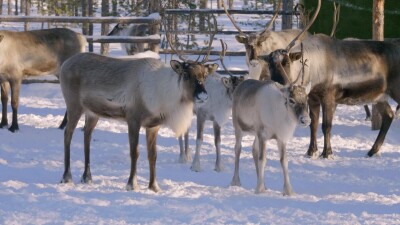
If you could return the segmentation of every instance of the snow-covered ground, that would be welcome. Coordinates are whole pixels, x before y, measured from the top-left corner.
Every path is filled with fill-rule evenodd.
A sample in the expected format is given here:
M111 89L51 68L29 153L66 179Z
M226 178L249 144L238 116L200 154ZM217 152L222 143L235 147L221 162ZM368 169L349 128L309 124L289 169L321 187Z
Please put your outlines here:
M63 131L56 129L63 117L65 107L59 84L31 84L22 86L19 111L20 133L11 133L5 129L0 129L0 224L190 224L333 224L400 224L400 121L395 119L381 149L382 156L372 158L364 158L378 133L370 130L370 122L364 121L364 109L360 106L339 106L333 122L332 140L334 160L319 159L314 160L303 157L309 142L309 128L298 128L293 139L288 146L289 167L292 184L297 195L290 197L282 197L283 178L275 141L268 142L266 175L265 179L268 191L262 194L254 194L256 175L250 147L253 139L250 135L244 138L240 167L242 187L231 187L230 182L233 175L234 153L234 132L231 121L222 129L222 153L224 169L220 174L214 171L215 154L211 122L206 124L201 160L202 172L191 172L189 164L178 164L179 149L177 140L169 129L163 129L159 132L158 145L157 176L162 192L156 193L147 190L149 172L143 130L140 136L140 156L138 166L138 179L141 189L137 192L126 191L125 187L129 174L130 162L128 148L127 127L123 122L101 119L93 135L91 166L94 184L88 185L80 184L80 177L83 172L83 132L77 130L73 139L71 156L74 185L59 184L63 171ZM195 149L195 119L193 119L190 140L191 150ZM318 140L320 150L323 145L322 135L319 131ZM83 119L78 126L83 127ZM120 45L114 45L117 51ZM12 115L9 108L9 120Z
M369 158L365 157L379 132L370 130L370 122L364 121L365 114L362 106L338 106L333 122L332 139L334 159L311 159L304 157L309 141L309 128L298 128L287 147L291 182L296 195L291 197L282 196L283 178L276 141L268 141L266 174L265 181L268 189L266 193L255 194L256 174L251 152L253 137L244 137L240 165L241 187L230 187L233 174L234 156L234 131L230 120L222 129L222 157L224 169L220 174L214 171L215 156L212 123L206 123L201 160L202 172L191 172L189 164L178 164L179 147L177 139L169 129L160 129L158 140L157 178L162 191L155 193L147 189L149 174L144 131L140 135L140 154L138 165L138 180L141 190L137 192L126 191L125 186L129 175L130 161L128 148L127 126L122 122L101 119L93 134L91 158L91 168L94 184L87 185L79 183L84 168L83 148L83 133L78 129L84 125L82 119L73 137L71 156L72 172L75 185L59 184L64 169L63 132L57 128L65 113L65 104L58 84L22 84L19 111L20 132L12 133L5 129L0 129L0 224L400 224L400 121L396 120L392 123L379 157ZM246 69L243 57L226 57L225 62L230 68ZM190 144L193 152L195 144L195 119L193 119L190 135ZM122 56L123 52L118 44L112 44L111 56ZM243 50L243 46L229 38L229 48ZM322 131L318 132L319 149L323 146ZM7 118L11 119L11 107Z

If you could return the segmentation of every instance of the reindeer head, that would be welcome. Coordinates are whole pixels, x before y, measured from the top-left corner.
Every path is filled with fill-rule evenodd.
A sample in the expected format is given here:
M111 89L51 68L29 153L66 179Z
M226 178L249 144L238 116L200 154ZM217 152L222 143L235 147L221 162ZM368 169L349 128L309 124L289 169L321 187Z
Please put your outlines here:
M307 97L311 87L311 85L307 85L307 87L302 86L298 85L286 85L288 86L284 86L281 90L286 100L285 102L287 109L292 111L300 126L308 126L311 122L311 120L308 111L308 102L307 104L308 99Z
M189 96L191 96L196 104L200 104L206 102L208 98L204 83L206 76L216 71L218 64L208 64L192 61L180 62L176 60L171 60L170 64L173 70L180 76L180 80L184 82L184 84L189 86L188 90L194 91L192 93L188 93Z
M107 35L108 36L115 36L120 34L120 32L128 28L129 25L124 23L117 23L114 27Z
M312 19L308 25L293 39L285 49L279 49L272 52L268 55L259 57L257 58L265 61L268 65L272 80L279 83L284 85L297 83L297 82L300 77L300 72L294 82L290 78L291 71L291 66L293 62L302 58L303 56L303 46L301 43L301 52L297 52L291 53L291 49L295 46L296 42L311 26L315 20L319 12L321 5L321 0L318 1L318 6L314 14ZM307 59L299 61L303 64L302 72L304 77L304 67Z
M257 65L252 65L252 60L256 60L257 58L260 54L262 50L262 46L265 41L270 37L270 28L277 17L281 4L282 1L280 0L277 6L277 10L272 18L268 23L263 31L255 33L244 34L233 18L229 13L225 5L222 0L222 5L224 8L226 14L231 21L232 23L239 32L239 34L235 36L236 40L240 43L244 44L245 46L248 61L252 66L256 66Z
M221 79L223 83L226 88L227 93L230 98L231 99L232 99L234 90L235 90L238 85L243 81L244 81L245 77L243 76L231 76L227 77L222 77Z

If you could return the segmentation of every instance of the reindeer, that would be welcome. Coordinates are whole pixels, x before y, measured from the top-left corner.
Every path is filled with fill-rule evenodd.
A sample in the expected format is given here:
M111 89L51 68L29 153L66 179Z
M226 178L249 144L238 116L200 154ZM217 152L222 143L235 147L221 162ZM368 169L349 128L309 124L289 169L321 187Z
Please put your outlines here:
M229 13L225 5L223 0L222 3L226 14L234 26L239 32L235 37L238 42L245 45L246 53L246 62L249 68L249 78L259 80L269 80L270 78L268 67L263 61L258 60L258 56L266 55L275 50L285 48L290 42L294 38L301 32L301 30L295 29L291 29L279 31L274 31L270 30L271 27L278 15L279 9L281 5L281 0L277 5L277 9L274 15L270 21L269 21L264 30L258 32L246 34L242 31L233 18ZM311 34L307 33L302 33L301 39L308 37Z
M132 25L117 23L108 35L109 36L147 36L149 32L149 28L147 24L130 24ZM149 49L148 43L121 43L121 48L125 50L127 55L132 55L136 54L140 52L143 52Z
M233 76L226 68L223 61L227 48L227 44L220 40L222 47L220 58L221 63L230 76L228 77L224 77L217 73L213 73L212 75L208 76L205 82L205 87L209 97L208 101L204 104L194 106L194 112L197 116L197 132L195 156L192 163L191 170L197 172L201 171L200 160L200 152L203 140L203 135L204 125L207 120L213 121L214 136L214 140L216 151L215 171L219 172L222 171L221 153L220 149L221 137L220 138L221 131L221 127L228 121L231 114L232 104L232 96L233 92L240 82L244 81L244 76ZM191 160L191 154L188 143L188 131L184 135L185 146L183 143L182 136L179 137L180 153L179 162L184 163Z
M205 104L195 105L194 111L197 116L197 128L196 149L194 158L190 169L197 172L201 171L200 160L200 152L203 140L203 135L204 125L207 120L213 121L214 136L214 140L216 151L215 171L219 172L222 171L221 152L220 148L221 138L220 136L221 132L221 127L228 122L232 107L232 95L235 88L244 78L243 76L239 77L237 76L223 77L216 72L205 79L205 88L208 94L209 98ZM185 150L184 147L182 137L179 137L180 149L180 162L183 163L191 159L190 152L188 148L188 131L185 134Z
M199 104L206 101L208 97L204 85L205 77L217 70L218 64L206 64L209 54L200 62L187 60L183 62L171 60L171 67L167 66L159 60L151 58L133 59L119 59L88 53L81 53L72 57L63 64L60 77L61 88L66 103L68 115L68 122L64 135L65 170L62 178L61 183L69 183L73 181L70 169L70 145L73 133L80 117L85 112L84 140L85 162L85 169L81 179L81 183L92 183L90 168L90 141L92 132L97 123L99 117L103 117L126 120L128 128L131 162L131 169L126 188L130 190L138 190L136 166L139 153L138 144L140 127L146 128L146 139L150 171L149 188L155 192L160 190L156 180L156 170L155 166L157 157L156 144L157 134L160 126L164 125L170 128L179 136L187 130L191 123L194 103Z
M252 151L257 173L257 184L255 192L260 193L265 191L264 176L264 172L266 161L266 141L270 139L276 139L280 153L280 160L283 171L284 179L284 184L283 195L294 195L290 182L288 171L288 163L286 153L286 144L292 137L297 124L307 127L310 123L310 118L308 114L307 95L310 87L291 85L282 86L272 81L261 81L249 79L241 83L236 89L233 96L232 120L235 131L236 144L235 142L235 164L234 175L231 184L233 186L240 186L239 169L239 162L241 150L241 142L244 133L249 133L255 136Z
M0 65L1 97L2 107L2 118L0 124L1 128L8 126L7 111L8 95L9 87L11 90L12 123L8 131L15 132L19 130L17 113L18 109L20 86L24 76L34 76L52 74L58 75L62 63L70 57L78 53L85 51L86 41L84 36L71 30L64 28L56 28L54 29L38 30L18 32L12 31L0 31L0 57L2 61ZM66 115L60 127L66 122Z
M262 59L270 61L269 67L273 80L284 80L284 83L291 80L301 72L305 82L311 82L312 88L309 97L311 124L310 128L311 132L310 143L306 156L315 157L318 152L316 138L320 107L322 106L322 128L324 136L324 146L321 157L330 158L332 154L330 139L333 116L336 104L358 105L360 104L375 103L382 118L382 125L374 144L367 155L371 157L379 152L394 116L392 109L386 100L390 96L395 102L400 103L400 91L398 87L400 83L400 44L396 41L369 41L363 40L351 41L338 40L322 34L318 34L305 39L294 48L297 39L293 40L285 49L277 50ZM289 68L289 72L285 73L284 67Z

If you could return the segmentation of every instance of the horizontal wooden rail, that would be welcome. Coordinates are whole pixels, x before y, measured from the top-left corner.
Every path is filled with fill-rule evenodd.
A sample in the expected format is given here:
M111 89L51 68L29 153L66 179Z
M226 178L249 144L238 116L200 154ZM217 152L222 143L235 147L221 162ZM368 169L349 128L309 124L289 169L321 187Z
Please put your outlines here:
M145 17L75 17L53 16L8 16L0 15L0 22L55 22L78 23L137 23L158 24L161 22L161 18Z
M149 36L85 36L88 42L105 43L143 43L156 44L160 43L160 36L158 35L151 35Z
M204 51L198 50L182 50L179 52L183 54L181 55L204 55L205 53ZM243 51L227 51L225 55L226 56L245 56L247 52ZM169 49L160 49L160 54L175 54L175 52ZM222 53L219 51L210 51L210 55L219 55Z
M166 9L164 14L191 14L195 13L200 14L211 14L209 13L216 14L225 14L225 11L222 9ZM229 14L272 14L272 15L276 13L274 10L244 10L228 9ZM300 13L296 11L282 11L278 12L279 15L300 15Z

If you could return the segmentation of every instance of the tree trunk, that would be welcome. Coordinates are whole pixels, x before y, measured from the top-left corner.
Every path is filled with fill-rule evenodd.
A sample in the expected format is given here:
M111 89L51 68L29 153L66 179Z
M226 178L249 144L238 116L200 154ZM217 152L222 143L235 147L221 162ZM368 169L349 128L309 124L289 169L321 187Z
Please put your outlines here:
M118 16L118 13L117 9L118 5L118 1L116 0L112 0L112 16Z
M19 12L23 14L24 13L25 13L26 0L21 0L20 3L20 11Z
M157 12L161 11L160 10L160 1L158 0L149 0L149 14ZM154 24L150 26L149 31L150 35L159 34L160 29L160 25L158 24ZM150 50L155 52L158 53L159 51L159 44L150 44Z
M20 14L18 12L18 0L15 0L15 9L14 14L16 15Z
M199 30L201 31L205 31L205 14L201 13L200 15L199 13ZM200 0L200 9L205 9L207 8L207 4L208 0Z
M383 41L384 39L384 0L374 0L373 3L373 10L372 23L373 29L372 27L373 32L372 36L373 40ZM375 105L372 106L372 111L371 126L372 130L379 130L381 126L382 120L382 119Z
M88 2L88 15L89 17L93 17L93 0L87 0ZM89 23L89 35L93 35L93 23ZM93 50L93 43L91 43L93 42L89 43L89 52L93 52L94 48Z
M8 15L12 15L12 7L11 0L8 0L7 3L7 9L8 9L7 13Z
M282 30L287 29L292 29L292 15L282 15ZM292 11L294 6L293 0L283 0L283 11Z
M3 7L0 7L0 15L3 15ZM3 0L0 0L0 6L4 5L3 4Z
M25 14L26 16L30 16L31 0L26 0L22 0L23 3L25 1L25 10L24 8ZM26 22L24 24L24 29L26 32L29 28L29 24L30 23Z
M102 0L101 3L102 8L102 12L101 13L103 17L109 16L109 1L107 0ZM100 53L103 55L108 55L109 51L109 44L107 43L102 43L101 46ZM107 35L109 31L109 24L107 23L102 23L101 26L101 35Z

